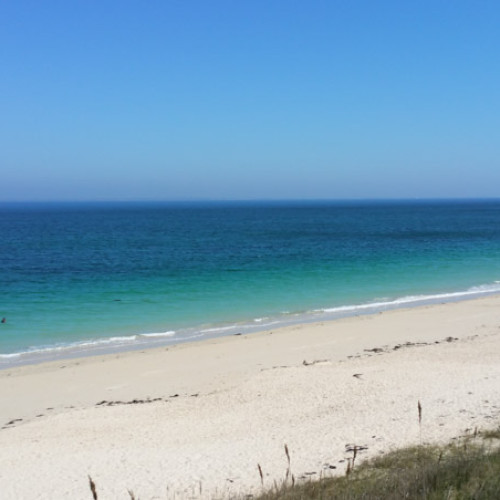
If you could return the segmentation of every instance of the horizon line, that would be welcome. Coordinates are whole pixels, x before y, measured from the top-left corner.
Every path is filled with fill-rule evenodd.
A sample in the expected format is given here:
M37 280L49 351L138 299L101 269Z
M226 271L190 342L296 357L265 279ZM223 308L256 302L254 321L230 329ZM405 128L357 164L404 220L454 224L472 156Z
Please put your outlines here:
M140 204L167 204L212 203L216 204L223 203L307 203L342 202L378 202L391 201L395 202L444 201L500 201L500 197L484 196L478 196L448 197L445 196L441 197L356 197L334 198L226 198L201 198L169 199L80 199L73 200L69 199L29 199L7 200L0 200L0 205L17 204Z

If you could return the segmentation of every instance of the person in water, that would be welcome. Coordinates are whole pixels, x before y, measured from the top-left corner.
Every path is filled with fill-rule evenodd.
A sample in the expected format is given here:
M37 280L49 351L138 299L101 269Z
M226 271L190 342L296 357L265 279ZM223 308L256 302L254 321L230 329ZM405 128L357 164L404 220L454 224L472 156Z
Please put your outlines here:
M6 319L4 316L1 321L1 323L6 323Z

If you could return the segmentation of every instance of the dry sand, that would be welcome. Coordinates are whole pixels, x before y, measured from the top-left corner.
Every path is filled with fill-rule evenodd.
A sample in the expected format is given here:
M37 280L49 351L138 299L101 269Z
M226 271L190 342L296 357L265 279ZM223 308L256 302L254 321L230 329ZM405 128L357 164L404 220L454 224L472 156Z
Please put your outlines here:
M256 464L261 464L265 487L284 478L287 467L284 444L290 449L292 474L298 479L345 471L349 445L366 446L360 457L368 457L410 443L446 441L471 429L493 427L500 421L500 297L494 296L475 300L394 311L315 324L306 324L257 334L237 336L146 351L61 361L0 371L0 491L3 499L91 499L88 474L95 480L100 500L128 498L127 488L143 499L225 498L260 491L261 483ZM424 408L421 429L418 423L417 401Z

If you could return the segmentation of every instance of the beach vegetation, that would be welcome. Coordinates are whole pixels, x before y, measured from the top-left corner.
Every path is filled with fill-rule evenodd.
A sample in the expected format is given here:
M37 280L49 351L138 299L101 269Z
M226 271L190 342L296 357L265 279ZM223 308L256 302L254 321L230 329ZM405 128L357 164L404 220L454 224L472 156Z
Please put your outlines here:
M346 460L346 469L342 475L330 476L323 474L317 480L297 481L291 470L290 452L288 446L284 446L287 463L287 468L282 483L275 482L270 490L265 488L263 468L257 463L257 469L262 487L262 492L256 495L248 494L240 497L240 500L429 500L498 500L500 496L500 426L494 429L483 431L469 431L463 436L445 445L419 445L397 449L358 464L356 460L359 449L355 446L349 450L352 455ZM89 475L89 483L92 499L98 500L96 484ZM137 498L131 490L127 490L129 498L133 500ZM419 421L421 418L421 411L419 407Z
M357 448L353 447L344 474L339 476L331 476L321 475L318 480L297 481L291 471L290 453L287 444L285 450L288 465L284 479L279 485L276 481L271 489L264 489L264 474L259 463L257 467L263 490L259 495L243 495L240 500L404 500L498 500L500 496L500 427L480 433L477 429L446 445L420 445L398 449L376 457L360 464L356 464ZM92 477L88 476L92 499L98 500L97 489ZM131 500L137 498L131 490L127 490Z
M474 431L446 445L439 446L421 445L395 450L360 464L355 463L355 454L348 460L345 474L339 476L321 477L317 480L309 480L305 482L291 482L285 479L281 484L250 498L254 500L348 500L352 499L375 500L423 499L430 500L463 500L467 499L484 500L500 499L500 427L494 430L483 432Z

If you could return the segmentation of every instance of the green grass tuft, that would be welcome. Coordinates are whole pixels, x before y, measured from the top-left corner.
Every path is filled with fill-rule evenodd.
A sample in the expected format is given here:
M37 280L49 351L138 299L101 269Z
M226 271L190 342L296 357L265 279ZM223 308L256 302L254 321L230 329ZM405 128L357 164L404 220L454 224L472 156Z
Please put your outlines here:
M486 439L499 439L500 441L500 426L495 429L484 431L481 433L482 437Z
M294 485L283 485L256 497L255 500L352 500L398 500L402 499L451 500L473 499L478 500L498 500L500 496L500 448L474 443L472 439L466 439L462 443L445 446L420 446L401 449L367 462L351 470L348 476L327 478ZM498 434L484 433L482 437L489 438L500 437L500 428Z

